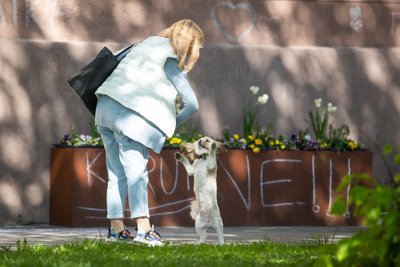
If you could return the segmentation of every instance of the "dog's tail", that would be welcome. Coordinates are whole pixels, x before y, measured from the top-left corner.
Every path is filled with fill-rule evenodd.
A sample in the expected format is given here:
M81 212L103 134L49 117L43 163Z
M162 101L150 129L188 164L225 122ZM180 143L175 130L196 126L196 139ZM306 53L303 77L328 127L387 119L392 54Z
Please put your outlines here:
M190 214L194 221L195 219L196 221L197 216L199 212L199 208L197 200L193 200L191 203L191 210Z

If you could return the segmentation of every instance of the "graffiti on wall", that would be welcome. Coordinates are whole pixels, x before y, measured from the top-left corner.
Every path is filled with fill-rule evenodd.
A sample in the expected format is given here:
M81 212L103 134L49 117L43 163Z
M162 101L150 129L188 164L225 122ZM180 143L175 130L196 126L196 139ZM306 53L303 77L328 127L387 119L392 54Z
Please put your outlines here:
M351 17L350 25L355 31L359 31L363 26L362 13L361 7L359 6L353 6L355 7L351 7L349 11L350 19Z
M352 160L349 156L339 160L334 154L329 154L322 160L312 153L305 156L292 155L288 154L282 157L271 156L264 158L255 158L245 153L241 153L236 158L224 157L218 157L218 172L219 202L221 210L231 207L232 202L239 204L234 208L250 214L256 210L258 213L272 209L276 211L288 209L288 207L302 210L306 209L317 215L331 217L330 212L332 204L337 196L335 189L343 176L352 174ZM149 175L149 185L150 211L152 217L182 214L188 213L190 208L190 202L195 199L192 191L193 181L172 157L158 156L152 154L149 159L148 169ZM86 154L87 186L92 187L94 183L101 183L105 189L107 180L106 174L97 172L96 164L104 164L104 156L102 152L94 155ZM105 208L101 209L82 205L78 209L89 211L100 211L105 214ZM348 198L346 194L347 204L347 212L343 216L350 219L351 213L348 203ZM86 218L104 218L104 214L97 217L90 214Z
M256 13L254 7L250 3L246 2L240 2L235 4L230 2L222 2L218 3L212 8L211 13L212 20L214 25L219 31L228 41L232 42L236 42L240 41L251 33L256 24ZM235 33L233 27L238 24L238 19L241 19L240 23L244 24L242 28L239 33Z

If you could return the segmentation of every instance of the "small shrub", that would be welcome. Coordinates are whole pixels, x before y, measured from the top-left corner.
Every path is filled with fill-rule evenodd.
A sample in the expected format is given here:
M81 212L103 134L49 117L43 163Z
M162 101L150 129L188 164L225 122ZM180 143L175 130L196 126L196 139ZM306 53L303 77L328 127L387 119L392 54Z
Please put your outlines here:
M338 244L336 255L337 260L340 266L400 266L400 172L393 176L393 185L383 185L378 183L372 178L367 175L356 175L346 176L338 187L338 191L342 191L351 185L349 192L349 204L354 205L354 215L363 217L363 222L368 228L357 233L351 237L341 240ZM332 207L332 214L344 214L346 207L345 200L339 197ZM394 164L400 165L400 152L393 159ZM392 153L392 149L385 147L386 154Z

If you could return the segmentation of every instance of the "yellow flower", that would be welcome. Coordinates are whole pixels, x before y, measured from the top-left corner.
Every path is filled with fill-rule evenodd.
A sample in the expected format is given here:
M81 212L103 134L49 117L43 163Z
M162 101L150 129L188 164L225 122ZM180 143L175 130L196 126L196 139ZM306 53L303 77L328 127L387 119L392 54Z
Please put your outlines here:
M234 134L233 136L234 140L238 140L239 139L239 135L238 134Z
M280 143L280 142L277 138L275 141L276 146L277 145L281 144Z
M254 147L253 150L254 153L259 153L260 152L260 148L258 147Z
M198 137L201 138L202 136L202 134L198 134Z
M281 150L284 150L285 149L285 145L283 144L281 144L280 147Z
M262 140L258 138L258 139L255 140L255 144L258 145L262 145L263 141Z
M247 143L246 139L243 138L239 140L241 142L245 144Z
M322 143L320 144L322 148L327 148L328 146L328 144L324 142L325 143Z
M256 146L254 144L250 144L249 147L250 148L252 149Z
M274 141L272 140L269 141L269 146L272 147L274 145Z
M347 142L347 146L352 150L356 149L358 145L355 141L351 140Z
M176 137L172 137L174 138L171 138L170 143L171 145L175 144L179 145L180 143L181 145L182 139Z
M252 135L248 135L248 139L250 140L254 140L254 137Z

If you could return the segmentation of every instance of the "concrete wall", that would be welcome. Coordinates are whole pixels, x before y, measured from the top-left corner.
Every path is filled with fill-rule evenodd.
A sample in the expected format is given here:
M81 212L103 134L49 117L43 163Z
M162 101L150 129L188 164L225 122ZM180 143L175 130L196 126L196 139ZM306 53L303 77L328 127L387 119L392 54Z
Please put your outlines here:
M152 0L112 0L108 1L90 0L0 0L0 224L48 223L49 205L49 169L50 147L73 128L88 134L91 116L65 81L94 56L99 49L106 45L112 49L118 49L129 43L138 41L161 30L177 20L185 18L192 18L204 29L206 41L199 63L190 74L190 79L200 103L200 112L190 121L206 134L218 137L223 127L229 125L234 132L242 132L242 108L255 103L248 91L250 85L259 85L262 92L270 94L270 100L259 113L263 126L273 123L276 133L292 134L307 127L307 111L314 108L313 99L321 97L339 107L333 117L337 125L344 123L349 124L352 137L366 144L374 153L374 171L381 182L389 182L379 150L387 142L399 147L400 81L400 0L380 1L326 1L270 1Z

